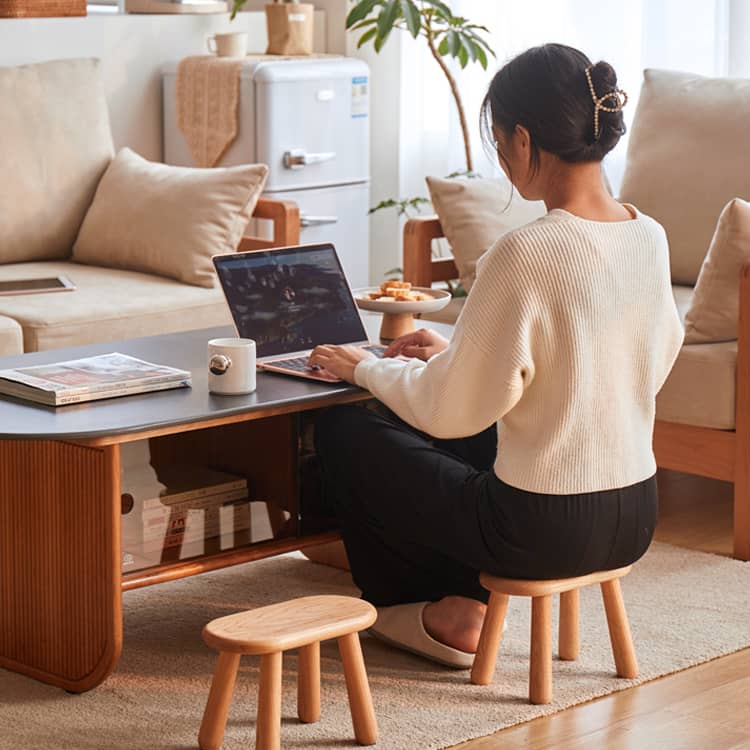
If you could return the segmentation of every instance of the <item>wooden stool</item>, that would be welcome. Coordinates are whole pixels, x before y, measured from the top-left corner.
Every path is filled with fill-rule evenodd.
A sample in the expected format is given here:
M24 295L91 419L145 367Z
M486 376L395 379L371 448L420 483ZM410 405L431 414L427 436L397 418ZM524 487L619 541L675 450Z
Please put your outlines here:
M489 684L493 677L509 596L532 596L529 695L531 704L546 704L552 701L552 636L551 631L552 595L560 592L559 640L558 644L559 656L561 660L574 660L578 657L580 645L579 632L579 588L596 583L600 583L617 674L621 678L635 678L638 674L638 666L618 579L629 573L632 565L620 569L598 572L575 578L539 581L501 578L482 573L479 580L491 593L471 674L471 683L483 685Z
M202 750L217 750L221 745L241 654L261 655L260 680L256 732L256 750L276 750L280 747L282 652L299 647L298 686L298 717L308 724L320 719L320 641L337 637L344 672L356 740L363 745L375 744L378 733L358 632L372 625L378 617L375 608L365 601L345 596L326 595L300 598L219 618L207 624L203 630L203 638L207 645L219 651L215 672L199 733L199 745Z

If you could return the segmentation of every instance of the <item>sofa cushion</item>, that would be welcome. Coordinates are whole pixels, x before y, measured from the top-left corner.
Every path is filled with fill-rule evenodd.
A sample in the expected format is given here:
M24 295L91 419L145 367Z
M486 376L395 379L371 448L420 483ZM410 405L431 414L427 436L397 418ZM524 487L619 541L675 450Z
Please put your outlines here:
M748 123L750 119L750 80L725 78L705 78L695 74L646 69L628 146L626 166L619 199L632 203L664 225L669 240L673 283L695 285L721 210L734 197L750 198L750 171L747 159L740 156L748 151Z
M750 203L736 199L728 204L722 212L696 285L694 299L686 317L686 343L698 343L736 340L738 333L740 272L744 264L750 261Z
M207 169L171 166L148 161L126 147L119 152L102 177L73 249L73 259L78 262L157 274L191 284L207 287L215 285L215 274L211 260L211 255L235 252L263 188L268 169L264 164Z
M0 297L0 314L15 319L23 328L24 351L38 351L105 341L152 335L231 324L231 317L220 288L210 289L184 284L157 276L128 271L108 269L69 262L39 262L3 266L3 278L29 278L63 274L72 280L77 287L76 291Z
M684 345L681 350L670 374L656 399L656 419L665 421L719 429L735 429L735 382L737 351L737 341L718 343Z
M689 286L672 285L672 292L681 322L685 325L686 316L692 302L694 293L694 288Z
M474 280L477 260L499 237L511 230L537 219L547 213L542 201L528 202L520 196L507 179L500 180L477 178L442 179L433 177L426 177L432 202L446 237L451 246L462 284L468 292Z
M23 338L22 329L18 322L11 318L0 315L0 357L14 355L23 353Z
M68 257L100 178L110 161L113 151L107 108L99 78L98 60L80 59L0 68L0 163L2 170L0 181L0 264L25 261Z

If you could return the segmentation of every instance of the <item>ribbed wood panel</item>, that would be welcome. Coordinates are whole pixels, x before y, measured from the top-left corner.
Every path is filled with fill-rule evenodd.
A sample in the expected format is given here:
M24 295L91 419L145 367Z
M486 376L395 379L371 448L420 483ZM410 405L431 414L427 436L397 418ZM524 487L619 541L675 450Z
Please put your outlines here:
M121 650L122 632L119 518L119 446L97 449L57 442L33 441L0 441L0 665L72 691L84 691L101 682L116 664Z

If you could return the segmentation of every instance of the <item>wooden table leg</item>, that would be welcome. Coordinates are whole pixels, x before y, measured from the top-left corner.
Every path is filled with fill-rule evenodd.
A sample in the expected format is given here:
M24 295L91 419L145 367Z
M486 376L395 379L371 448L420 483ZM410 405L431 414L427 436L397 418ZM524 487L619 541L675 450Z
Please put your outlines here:
M0 442L0 625L0 666L73 692L87 691L102 682L118 662L122 645L122 610L120 520L120 472L119 445L95 448L54 441L4 440Z

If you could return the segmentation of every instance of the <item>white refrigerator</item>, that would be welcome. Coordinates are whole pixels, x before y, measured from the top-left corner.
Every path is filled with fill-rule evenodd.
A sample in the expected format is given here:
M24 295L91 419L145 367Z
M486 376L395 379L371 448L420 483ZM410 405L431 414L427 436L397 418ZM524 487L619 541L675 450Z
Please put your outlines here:
M248 58L241 70L237 136L222 157L219 166L264 162L270 167L265 193L268 197L292 200L301 208L301 243L333 242L352 287L361 287L369 284L369 96L368 66L362 61L343 57L328 56L319 58L276 60ZM165 67L163 73L164 157L167 164L192 166L193 162L185 140L177 125L176 100L176 63Z

